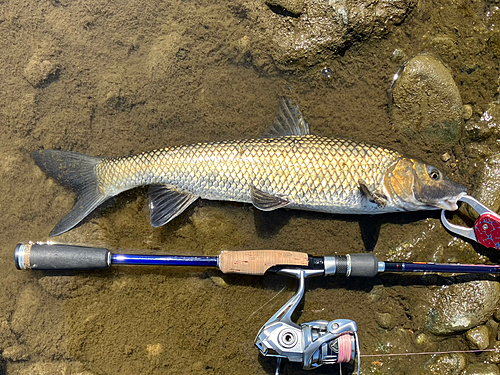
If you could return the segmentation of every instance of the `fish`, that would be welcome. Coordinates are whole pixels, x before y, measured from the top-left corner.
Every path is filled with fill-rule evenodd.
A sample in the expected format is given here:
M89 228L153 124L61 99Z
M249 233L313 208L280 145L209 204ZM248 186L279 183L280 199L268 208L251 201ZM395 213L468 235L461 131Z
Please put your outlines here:
M91 212L108 199L132 188L149 185L148 193L151 225L158 227L164 225L179 215L198 198L202 199L251 203L259 210L268 211L286 208L341 214L376 214L394 212L441 209L457 210L457 202L466 192L466 188L448 178L437 168L422 161L385 148L345 139L336 139L313 135L297 104L287 97L282 97L272 127L260 138L211 142L169 147L128 156L106 158L59 150L37 150L31 154L36 165L48 175L77 192L77 199L73 209L60 220L49 235L57 236L75 227Z

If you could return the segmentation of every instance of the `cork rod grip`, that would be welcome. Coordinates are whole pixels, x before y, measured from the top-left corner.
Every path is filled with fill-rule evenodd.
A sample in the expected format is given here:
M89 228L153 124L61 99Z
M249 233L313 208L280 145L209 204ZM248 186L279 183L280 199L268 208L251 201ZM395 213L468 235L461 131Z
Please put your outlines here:
M271 267L277 265L291 265L308 266L308 254L304 253L279 250L250 250L248 251L223 251L219 257L219 269L224 273L234 273L252 275L262 275Z

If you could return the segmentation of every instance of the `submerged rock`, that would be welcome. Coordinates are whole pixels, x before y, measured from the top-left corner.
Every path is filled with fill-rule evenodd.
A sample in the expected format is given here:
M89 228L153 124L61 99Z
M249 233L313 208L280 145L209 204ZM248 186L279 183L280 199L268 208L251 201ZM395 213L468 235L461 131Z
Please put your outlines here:
M488 108L483 113L478 121L473 121L468 124L466 128L468 140L472 142L479 142L487 140L489 138L495 140L499 137L500 133L500 104L494 102L489 104ZM496 148L498 151L498 147L493 147Z
M423 375L459 375L466 368L467 362L465 354L461 353L452 353L450 354L445 354L439 355L434 358L429 362L426 365L421 373Z
M500 211L500 154L498 153L492 155L485 160L483 169L476 185L474 193L473 192L474 197L489 208L496 212ZM478 215L472 210L468 210L472 217L476 217Z
M419 140L430 146L434 143L445 145L455 143L459 138L463 120L464 111L460 94L450 71L436 58L430 55L420 55L411 59L403 65L393 85L391 92L391 115L394 129L411 140Z
M463 371L462 375L500 375L500 371L498 367L499 366L494 365L494 364L478 363L473 363L475 364L471 364Z
M15 345L8 347L3 351L2 356L6 359L13 362L24 361L29 360L29 355L28 351L26 347L21 345Z
M40 52L33 55L24 70L23 75L26 80L34 87L38 88L47 85L58 78L61 68L54 56L50 56L45 52Z
M489 342L490 330L485 326L483 325L478 327L473 328L466 332L465 337L468 342L471 349L481 349L481 350L485 349L489 346Z
M394 326L392 315L388 313L376 313L375 315L375 319L377 323L381 328L388 329L392 329Z
M254 0L247 2L245 6L249 9L249 15L256 23L255 29L264 30L263 43L259 48L264 51L269 51L275 61L282 69L290 69L288 63L293 62L298 62L306 66L314 65L352 44L353 42L368 38L379 37L388 33L393 25L403 22L417 2L413 0L398 0L387 2L374 2L363 0L265 0Z
M497 349L494 351L488 352L486 355L486 362L491 363L499 364L500 362L500 341L494 341L492 347L492 349Z
M435 293L430 304L432 306L427 315L425 327L430 332L437 335L446 335L467 330L484 323L490 318L498 307L500 302L500 284L496 282L483 280L479 280L442 287Z

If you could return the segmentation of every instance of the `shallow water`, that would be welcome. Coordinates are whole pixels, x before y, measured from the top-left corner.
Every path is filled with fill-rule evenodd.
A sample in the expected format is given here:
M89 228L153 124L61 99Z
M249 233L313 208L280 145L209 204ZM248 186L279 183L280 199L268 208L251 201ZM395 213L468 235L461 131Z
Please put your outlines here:
M73 193L44 176L28 156L32 150L56 148L106 156L125 155L171 145L258 136L272 123L279 96L291 90L315 134L366 141L420 157L439 167L453 179L472 189L481 159L467 151L467 138L455 145L417 144L398 137L392 130L388 109L388 88L402 61L393 54L396 49L411 57L424 51L439 56L452 72L464 104L472 104L473 116L467 123L477 122L497 94L498 62L492 44L496 34L494 3L455 1L421 1L406 20L384 37L357 43L333 58L330 54L319 64L307 68L291 66L285 74L274 68L271 60L257 61L234 46L247 35L257 32L234 2L139 1L117 2L60 0L48 2L0 2L0 124L2 131L0 146L0 355L8 348L18 354L0 360L0 374L79 374L183 374L274 374L274 360L260 358L252 342L261 325L294 293L293 282L277 276L256 277L224 276L214 270L118 267L99 272L73 273L22 272L15 270L12 258L16 242L45 239L55 224L73 206ZM348 217L295 211L258 212L249 205L200 201L162 229L149 226L145 188L124 193L79 227L55 240L122 250L191 255L215 255L224 249L285 249L323 255L365 252L374 241L363 241L359 224L373 233L380 223L380 234L373 251L382 260L485 261L470 245L447 247L452 237L440 227L437 213L389 215L375 218ZM308 281L305 303L299 321L345 318L357 321L362 354L422 351L414 342L424 328L426 297L434 286L447 280L383 275L369 280L316 279ZM364 359L362 373L418 374L430 357ZM425 350L459 350L468 348L460 335L437 340ZM29 74L38 74L47 60L53 75L35 88ZM382 329L375 319L376 313L391 313L392 329ZM286 364L283 374L304 374L299 366ZM454 156L456 166L440 160L445 151ZM333 72L328 80L321 73L326 66ZM325 374L333 369L325 367L316 372ZM470 357L470 361L481 361L483 357ZM426 240L426 233L432 233L432 241Z

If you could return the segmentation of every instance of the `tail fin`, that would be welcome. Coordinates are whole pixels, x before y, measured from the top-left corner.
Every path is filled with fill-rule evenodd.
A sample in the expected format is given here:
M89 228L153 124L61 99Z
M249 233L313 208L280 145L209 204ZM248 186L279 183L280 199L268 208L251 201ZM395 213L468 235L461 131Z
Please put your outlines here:
M31 155L38 167L48 175L61 183L70 187L78 194L78 199L73 208L68 214L61 219L50 233L50 237L59 235L71 229L84 219L93 210L110 197L101 194L95 172L95 166L99 163L102 158L67 151L53 150L40 150L32 153Z

